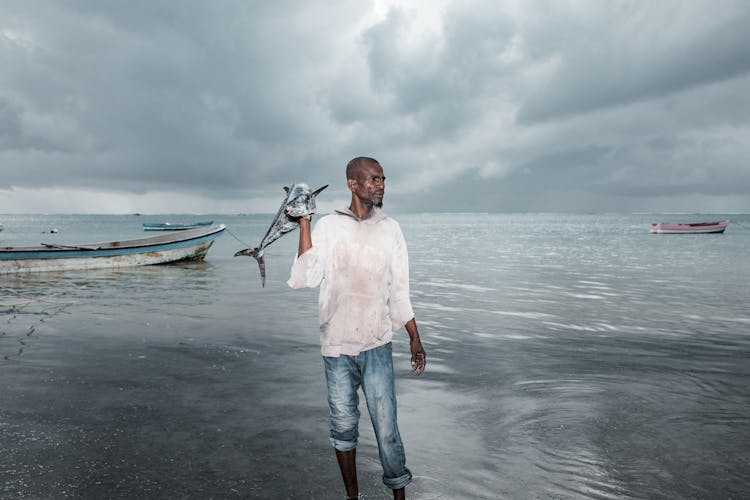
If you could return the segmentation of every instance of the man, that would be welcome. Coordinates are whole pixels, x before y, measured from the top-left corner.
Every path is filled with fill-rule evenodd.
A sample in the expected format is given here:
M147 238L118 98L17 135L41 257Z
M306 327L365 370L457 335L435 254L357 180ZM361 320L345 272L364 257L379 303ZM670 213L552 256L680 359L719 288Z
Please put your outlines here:
M372 158L358 157L348 163L346 170L348 188L351 192L351 205L320 219L312 233L310 219L299 219L299 247L288 284L293 288L320 286L319 304L320 336L328 390L330 436L335 450L348 498L359 498L356 468L356 450L358 435L358 388L362 388L378 444L384 484L393 490L394 499L405 499L405 487L413 477L405 465L405 453L398 429L391 341L394 332L404 326L410 338L412 370L418 375L424 371L426 359L409 297L409 271L406 245L399 224L381 211L385 178L382 167Z

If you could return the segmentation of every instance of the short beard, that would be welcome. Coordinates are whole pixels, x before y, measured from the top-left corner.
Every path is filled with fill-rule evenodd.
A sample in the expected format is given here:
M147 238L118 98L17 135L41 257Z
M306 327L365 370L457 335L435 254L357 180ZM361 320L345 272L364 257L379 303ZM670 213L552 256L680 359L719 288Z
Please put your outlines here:
M383 202L381 201L382 202L377 202L373 203L373 206L377 208L382 208L383 206Z

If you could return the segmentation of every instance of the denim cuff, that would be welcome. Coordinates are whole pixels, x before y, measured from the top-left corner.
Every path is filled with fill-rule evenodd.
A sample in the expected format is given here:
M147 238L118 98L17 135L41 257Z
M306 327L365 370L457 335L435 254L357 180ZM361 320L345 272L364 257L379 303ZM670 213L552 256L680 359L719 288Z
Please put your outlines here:
M389 488L394 490L403 488L412 482L412 474L408 468L404 468L405 471L403 475L393 478L388 478L383 475L383 483Z
M344 441L332 438L329 438L334 448L338 451L346 452L356 448L358 443L355 441Z

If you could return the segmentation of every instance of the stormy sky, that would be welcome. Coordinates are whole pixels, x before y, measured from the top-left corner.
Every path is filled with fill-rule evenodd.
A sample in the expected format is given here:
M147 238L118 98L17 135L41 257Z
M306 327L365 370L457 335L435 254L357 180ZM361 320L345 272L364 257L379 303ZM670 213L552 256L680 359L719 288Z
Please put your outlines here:
M297 180L313 185L332 184L318 201L324 211L348 201L343 169L350 158L361 155L379 158L388 179L385 206L387 212L474 211L569 212L623 211L750 212L750 4L745 0L540 1L455 0L197 1L3 0L0 4L0 213L76 212L81 213L226 213L275 212L283 194L281 187Z

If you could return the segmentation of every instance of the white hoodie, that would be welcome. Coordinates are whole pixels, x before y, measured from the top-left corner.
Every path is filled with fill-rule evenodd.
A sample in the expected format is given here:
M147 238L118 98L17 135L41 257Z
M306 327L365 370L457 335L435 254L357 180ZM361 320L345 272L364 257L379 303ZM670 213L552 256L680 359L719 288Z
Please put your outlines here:
M342 354L355 356L361 352L384 345L391 341L393 333L414 317L409 295L409 271L407 247L399 224L375 207L366 219L360 219L348 209L337 211L320 219L315 226L311 235L313 246L302 255L295 258L288 284L291 288L316 287L320 285L319 310L321 349L323 356L336 357Z

